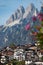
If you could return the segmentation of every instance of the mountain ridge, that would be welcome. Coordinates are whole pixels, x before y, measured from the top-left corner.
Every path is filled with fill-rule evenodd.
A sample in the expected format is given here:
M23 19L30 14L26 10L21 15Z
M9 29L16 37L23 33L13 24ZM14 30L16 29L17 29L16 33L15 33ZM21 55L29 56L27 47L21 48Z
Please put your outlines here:
M34 40L32 39L32 36L30 36L30 32L31 32L31 30L27 31L25 30L25 27L29 23L31 28L34 26L34 24L32 20L32 16L37 16L38 13L38 11L33 4L30 4L30 6L26 8L26 11L23 6L20 6L20 8L18 8L16 12L14 12L14 14L11 15L11 17L8 19L5 25L3 25L3 27L1 27L1 29L0 29L0 42L2 42L0 43L0 46L4 47L3 46L7 46L10 45L10 43L14 43L18 45L18 44L28 44L28 43L32 43L33 44L34 43ZM37 22L35 23L37 25ZM15 15L15 13L17 14ZM27 10L27 9L29 9ZM12 15L14 15L12 16ZM16 15L18 15L16 16ZM31 7L31 8L30 7ZM30 9L29 8L30 8Z

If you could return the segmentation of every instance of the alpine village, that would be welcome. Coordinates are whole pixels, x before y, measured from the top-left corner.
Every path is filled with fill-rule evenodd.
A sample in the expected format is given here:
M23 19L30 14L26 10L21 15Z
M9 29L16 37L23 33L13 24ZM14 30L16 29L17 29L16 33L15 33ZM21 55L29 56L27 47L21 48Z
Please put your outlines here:
M24 44L20 44L16 45L15 43L17 42L9 44L9 47L8 45L0 49L0 65L43 65L43 5L42 3L40 10L41 11L36 14L36 11L35 12L34 16L33 14L31 18L32 21L31 21L34 25L35 26L30 26L30 23L25 23L24 28L25 32L23 33L27 33L28 32L27 36L29 36L30 35L32 37L32 41L34 41L34 43L30 43L26 44L28 43ZM26 22L25 19L24 22ZM12 15L12 17L13 17L13 16ZM36 25L36 23L37 23L37 24ZM34 29L33 30L33 28L34 28ZM29 33L30 31L30 34ZM28 35L28 34L29 34L29 35Z

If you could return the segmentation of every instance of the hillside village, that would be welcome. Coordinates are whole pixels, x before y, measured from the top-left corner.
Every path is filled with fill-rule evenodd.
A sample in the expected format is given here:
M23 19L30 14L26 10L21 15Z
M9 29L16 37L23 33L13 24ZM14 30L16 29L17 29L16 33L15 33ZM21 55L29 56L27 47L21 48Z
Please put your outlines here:
M11 46L11 47L6 47L6 48L4 48L2 50L0 50L0 63L5 64L7 65L8 64L9 65L10 64L10 65L16 65L15 62L17 62L18 61L18 63L22 61L24 61L22 64L19 65L23 65L24 64L24 65L27 65L30 64L31 65L33 63L33 65L36 64L36 65L43 65L43 58L42 57L43 57L43 50L40 50L40 48L37 47L37 44L33 45L32 44L26 44L26 45ZM18 64L17 65L18 65Z

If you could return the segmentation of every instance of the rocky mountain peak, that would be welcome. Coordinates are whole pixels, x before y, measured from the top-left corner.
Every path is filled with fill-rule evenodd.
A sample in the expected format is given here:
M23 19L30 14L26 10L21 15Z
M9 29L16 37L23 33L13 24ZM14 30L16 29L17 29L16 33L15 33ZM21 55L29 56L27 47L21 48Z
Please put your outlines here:
M23 6L21 6L15 11L17 12L14 12L8 20L7 19L6 26L5 24L2 28L0 27L1 28L0 35L0 42L1 42L0 46L6 46L7 44L7 47L10 43L14 43L18 45L19 44L23 44L27 43L25 44L30 43L34 43L34 41L33 41L31 36L30 35L31 30L27 31L25 29L25 25L26 27L27 23L31 25L29 26L33 28L32 30L35 28L32 26L37 25L37 21L38 22L37 20L35 24L34 24L31 17L34 15L36 16L38 12L39 11L35 8L34 4L31 3L25 10Z
M32 18L32 16L37 14L38 12L39 11L35 8L34 4L31 3L27 8L26 7L25 13L23 17L24 18L30 19L31 16Z
M13 13L6 23L9 24L12 22L13 22L18 19L21 19L22 18L24 13L25 13L25 10L23 6L21 6L16 10L17 11Z

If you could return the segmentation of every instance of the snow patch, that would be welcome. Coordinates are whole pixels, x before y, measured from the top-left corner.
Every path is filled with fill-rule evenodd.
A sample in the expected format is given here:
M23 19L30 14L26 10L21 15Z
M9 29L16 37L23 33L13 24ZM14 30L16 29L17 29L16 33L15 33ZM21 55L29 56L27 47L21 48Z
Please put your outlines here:
M16 24L20 24L20 18L19 20L15 20L15 21L8 24L7 26L7 24L4 26L11 27Z

